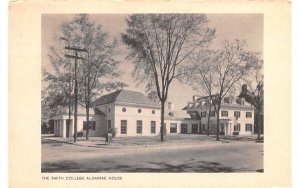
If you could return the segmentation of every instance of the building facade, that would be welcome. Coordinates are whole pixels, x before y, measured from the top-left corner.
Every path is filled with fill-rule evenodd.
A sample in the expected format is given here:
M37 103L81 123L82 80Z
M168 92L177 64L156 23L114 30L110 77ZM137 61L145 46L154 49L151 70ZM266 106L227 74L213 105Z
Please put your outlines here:
M219 114L220 126L220 135L249 135L254 134L254 107L242 99L226 97L222 100ZM200 120L200 124L199 131L200 134L217 134L217 115L214 106L207 96L206 97L194 96L193 98L193 102L189 102L187 106L184 109L195 118Z
M77 124L78 136L85 136L87 127L89 130L89 136L103 136L108 132L113 131L117 137L134 136L155 136L160 135L161 110L159 104L152 102L142 93L128 90L119 90L112 93L105 95L94 101L90 116L90 125L86 126L86 117L84 113L78 115L78 122ZM194 96L192 101L183 110L175 111L172 102L168 103L165 111L164 130L164 134L216 134L216 115L212 107L209 113L207 97L200 97ZM232 102L222 102L220 113L220 133L226 135L246 135L253 134L254 128L254 107L245 103L241 104ZM53 117L54 123L54 135L61 137L72 137L74 134L74 128L73 115L69 127L68 125L69 117L65 114Z

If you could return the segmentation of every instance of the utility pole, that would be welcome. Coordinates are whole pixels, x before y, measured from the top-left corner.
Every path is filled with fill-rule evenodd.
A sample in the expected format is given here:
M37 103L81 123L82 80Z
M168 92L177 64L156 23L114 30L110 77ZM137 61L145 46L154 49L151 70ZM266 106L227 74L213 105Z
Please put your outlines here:
M77 141L77 109L78 91L77 74L77 59L85 60L84 59L84 58L78 56L78 52L87 52L87 50L85 49L80 48L76 47L72 47L66 46L65 49L67 50L71 50L75 51L75 55L65 55L65 57L70 58L74 58L75 60L74 74L75 78L74 95L75 100L74 103L74 143L78 142Z

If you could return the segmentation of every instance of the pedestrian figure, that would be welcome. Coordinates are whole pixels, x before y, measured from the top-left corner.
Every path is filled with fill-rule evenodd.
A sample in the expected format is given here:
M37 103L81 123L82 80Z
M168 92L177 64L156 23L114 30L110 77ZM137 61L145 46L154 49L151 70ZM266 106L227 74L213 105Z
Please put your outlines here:
M105 144L106 144L110 145L112 142L112 133L111 129L109 129L106 134L106 139Z

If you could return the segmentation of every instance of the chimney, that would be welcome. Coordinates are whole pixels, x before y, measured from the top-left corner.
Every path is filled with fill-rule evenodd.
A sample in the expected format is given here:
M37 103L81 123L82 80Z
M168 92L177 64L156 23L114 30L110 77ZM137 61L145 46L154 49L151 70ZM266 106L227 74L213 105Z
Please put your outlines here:
M168 109L169 111L173 111L174 107L174 104L172 102L168 102Z

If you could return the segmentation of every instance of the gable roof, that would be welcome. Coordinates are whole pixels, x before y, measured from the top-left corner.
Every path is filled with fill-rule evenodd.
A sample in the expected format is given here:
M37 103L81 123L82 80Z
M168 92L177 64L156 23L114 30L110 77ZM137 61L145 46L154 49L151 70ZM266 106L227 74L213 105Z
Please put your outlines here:
M123 105L131 105L145 107L152 107L156 108L159 107L158 104L151 101L143 94L139 92L128 90L119 90L112 93L105 95L94 101L93 106L97 106L106 104L113 103Z
M189 119L190 117L190 115L185 111L177 111L171 110L173 111L167 110L165 112L165 119L168 120L178 120Z

